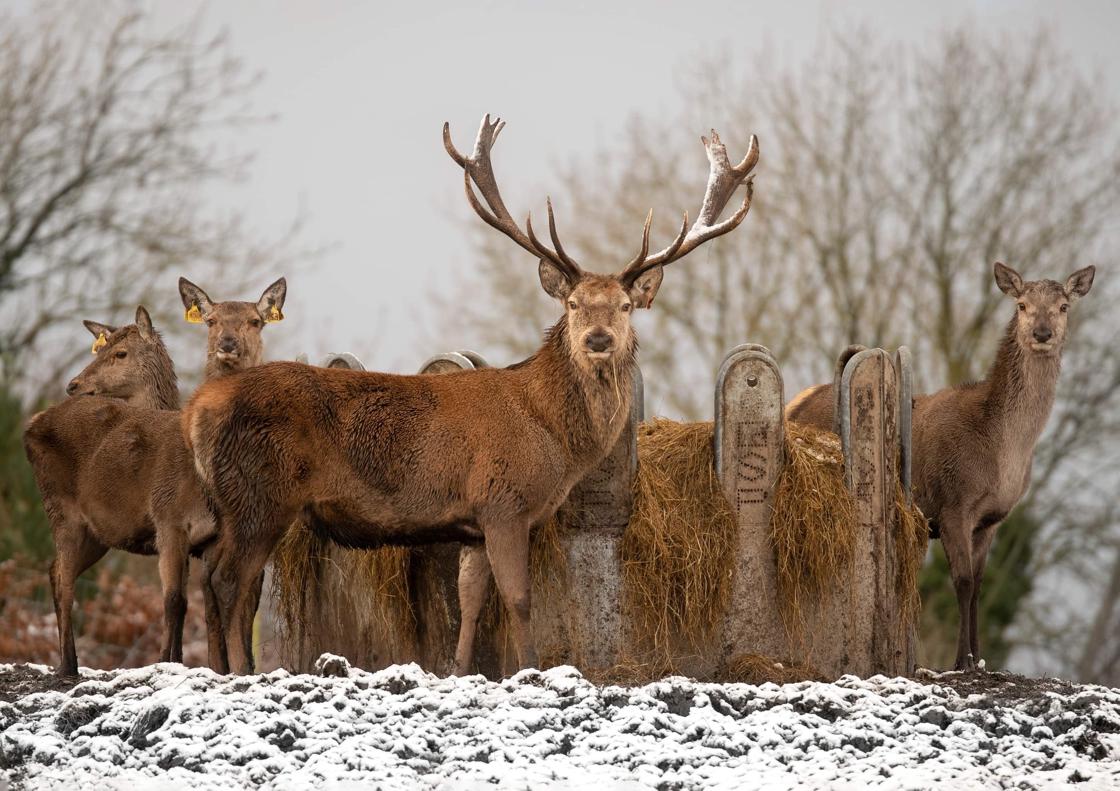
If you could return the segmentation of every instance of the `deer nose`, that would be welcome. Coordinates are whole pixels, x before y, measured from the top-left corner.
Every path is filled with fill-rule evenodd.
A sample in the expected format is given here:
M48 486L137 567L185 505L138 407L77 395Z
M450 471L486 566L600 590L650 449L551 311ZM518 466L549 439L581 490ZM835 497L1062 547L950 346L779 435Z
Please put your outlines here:
M602 331L595 331L586 335L585 344L590 352L604 352L609 350L612 344L612 338L609 333Z
M1034 328L1033 335L1035 340L1040 343L1044 343L1048 341L1052 338L1053 334L1052 330L1048 327Z
M72 379L68 384L66 388L67 395L72 396L77 391L79 387L79 383L77 379Z
M237 350L237 342L235 338L224 337L219 341L218 351L225 353L229 353Z

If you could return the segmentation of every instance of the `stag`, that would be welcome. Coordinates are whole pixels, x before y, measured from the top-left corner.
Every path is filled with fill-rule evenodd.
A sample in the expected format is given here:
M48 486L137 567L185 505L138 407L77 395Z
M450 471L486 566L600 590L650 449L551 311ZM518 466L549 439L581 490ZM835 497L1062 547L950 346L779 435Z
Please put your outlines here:
M161 654L163 661L181 661L183 623L186 611L185 584L189 553L198 551L214 537L215 523L179 430L179 395L172 361L145 308L139 307L134 325L118 328L87 321L86 326L95 336L95 359L66 387L71 398L33 417L23 438L52 529L56 551L50 574L60 640L60 675L76 675L77 661L71 617L75 579L113 547L138 554L157 554L164 601L165 630ZM283 304L287 286L283 278L268 288L257 303L239 302L212 303L198 287L183 279L179 289L191 319L195 310L211 326L207 372L237 370L220 358L223 336L236 335L237 364L245 366L260 364L262 324ZM211 652L221 652L214 596L203 581Z
M561 246L550 200L547 208L551 246L539 240L528 217L523 231L511 217L498 191L489 155L504 123L484 117L470 156L456 150L446 124L443 137L448 154L463 169L466 198L478 216L537 259L541 287L565 307L535 355L508 368L413 376L317 368L293 363L275 363L202 386L183 413L183 431L221 519L214 580L233 669L245 673L252 659L240 653L253 581L288 525L299 517L319 534L347 547L423 544L451 540L482 543L510 619L520 665L538 663L528 626L530 610L528 555L530 526L554 513L573 485L594 468L616 443L627 418L637 343L630 322L633 309L650 307L663 278L663 267L741 224L750 207L749 177L759 156L754 136L745 159L733 167L718 136L703 140L712 167L699 218L690 228L687 215L674 242L659 252L649 253L650 214L646 219L639 254L615 275L585 272ZM723 222L717 220L736 187L749 182L743 205ZM464 618L462 630L475 627Z
M1063 284L1052 280L1025 281L1012 269L998 262L993 266L996 285L1017 303L986 380L951 387L915 398L913 413L913 479L915 499L929 521L932 536L942 540L956 594L960 619L955 670L972 669L980 655L978 636L978 600L988 552L1000 524L1029 488L1034 449L1051 413L1067 333L1069 307L1090 291L1096 269L1091 266L1075 271ZM786 419L832 431L835 411L832 385L818 385L798 395L786 408Z

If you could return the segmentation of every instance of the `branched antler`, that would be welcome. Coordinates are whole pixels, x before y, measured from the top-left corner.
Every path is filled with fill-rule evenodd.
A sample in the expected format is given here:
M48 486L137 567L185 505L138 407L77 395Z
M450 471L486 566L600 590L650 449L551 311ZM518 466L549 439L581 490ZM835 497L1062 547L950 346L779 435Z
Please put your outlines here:
M628 287L644 273L656 267L678 260L708 240L729 232L738 226L749 211L752 195L751 174L759 158L758 138L751 136L747 154L738 165L733 166L717 133L712 129L711 139L701 137L710 162L710 172L705 195L697 218L690 228L685 212L680 232L670 245L656 254L649 255L649 235L652 219L652 210L645 221L640 252L617 276ZM533 255L551 261L573 284L583 276L583 270L565 251L558 236L551 199L547 200L549 233L554 249L549 247L536 236L529 214L523 231L513 219L500 196L490 158L491 150L505 123L486 114L482 121L471 156L465 157L452 144L448 122L443 127L444 145L452 159L463 168L466 195L471 206L485 222L503 233ZM717 222L733 193L745 180L747 189L742 205L732 216L722 222ZM482 205L475 193L476 186L487 206Z
M536 257L542 257L550 261L572 282L578 281L583 271L577 263L566 254L559 240L551 200L546 201L550 236L555 250L550 248L536 237L531 224L531 214L527 216L525 233L514 221L500 196L490 158L490 152L505 123L496 117L492 122L488 113L482 120L471 157L464 157L452 143L448 122L443 127L444 145L452 159L463 168L466 194L470 205L485 222L506 235ZM490 209L481 204L472 187L472 180Z
M749 210L753 192L751 174L759 159L759 146L756 136L751 136L747 154L738 165L732 166L725 147L716 132L712 130L711 139L701 137L710 162L710 172L705 195L696 222L689 228L687 212L680 232L674 242L657 254L647 255L650 223L649 217L644 228L641 252L618 276L626 284L631 284L642 274L657 266L664 265L680 259L708 240L730 232L742 222ZM747 187L746 194L740 207L732 216L722 222L717 221L733 193L745 180Z

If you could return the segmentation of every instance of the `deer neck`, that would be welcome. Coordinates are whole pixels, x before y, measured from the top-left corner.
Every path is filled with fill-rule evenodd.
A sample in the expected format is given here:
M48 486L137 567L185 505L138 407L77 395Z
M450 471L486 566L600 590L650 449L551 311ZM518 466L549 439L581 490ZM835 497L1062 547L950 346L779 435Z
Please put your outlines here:
M575 362L569 350L567 317L562 317L547 333L544 347L528 362L530 405L538 417L570 452L574 466L583 468L596 464L614 447L629 418L636 344L618 353L612 365L589 370Z
M1008 326L987 380L988 391L985 403L987 416L992 428L992 434L1005 449L1031 453L1046 424L1053 406L1060 367L1060 352L1052 356L1038 355L1022 348L1016 337L1016 321L1014 317Z
M137 395L127 400L130 405L142 408L162 410L178 410L180 406L180 398L174 365L161 339L158 339L154 357L144 363L143 377L146 385Z

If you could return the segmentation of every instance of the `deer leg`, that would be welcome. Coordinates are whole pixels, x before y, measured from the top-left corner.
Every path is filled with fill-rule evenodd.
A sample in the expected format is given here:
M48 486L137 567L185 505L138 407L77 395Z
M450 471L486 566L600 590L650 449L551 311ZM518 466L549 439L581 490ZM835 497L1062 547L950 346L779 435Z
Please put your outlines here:
M50 569L50 574L60 646L60 663L56 673L61 676L77 676L78 668L72 620L72 611L76 579L107 552L107 548L90 535L84 527L79 526L75 529L55 532L56 554Z
M463 546L460 553L458 581L458 592L461 622L455 657L456 675L463 676L471 673L478 621L490 587L492 573L485 545Z
M224 637L219 600L214 589L213 574L218 560L217 541L211 543L202 551L202 564L201 585L204 602L208 647L208 664L213 671L224 675L229 673L229 664Z
M520 668L537 667L539 663L530 628L531 590L529 568L529 526L526 521L512 526L495 529L484 529L486 553L500 594L509 614L513 638L517 653Z
M161 661L182 663L182 638L187 605L185 591L189 559L189 551L185 532L180 529L157 531L157 543L159 574L164 597L164 607L165 629L161 654Z
M247 674L252 672L251 638L252 618L250 607L257 577L261 574L268 557L271 546L263 548L259 545L251 551L233 551L226 545L221 548L221 555L212 577L220 604L221 619L230 668L234 673Z
M957 651L954 670L968 670L973 668L974 657L970 652L970 635L973 599L973 580L971 534L972 524L957 514L943 516L940 520L942 541L958 603L959 621Z
M973 657L977 662L981 657L978 635L979 601L981 586L990 547L998 527L998 522L983 529L973 536L973 549L971 559L973 574L973 582L970 631L970 650Z

